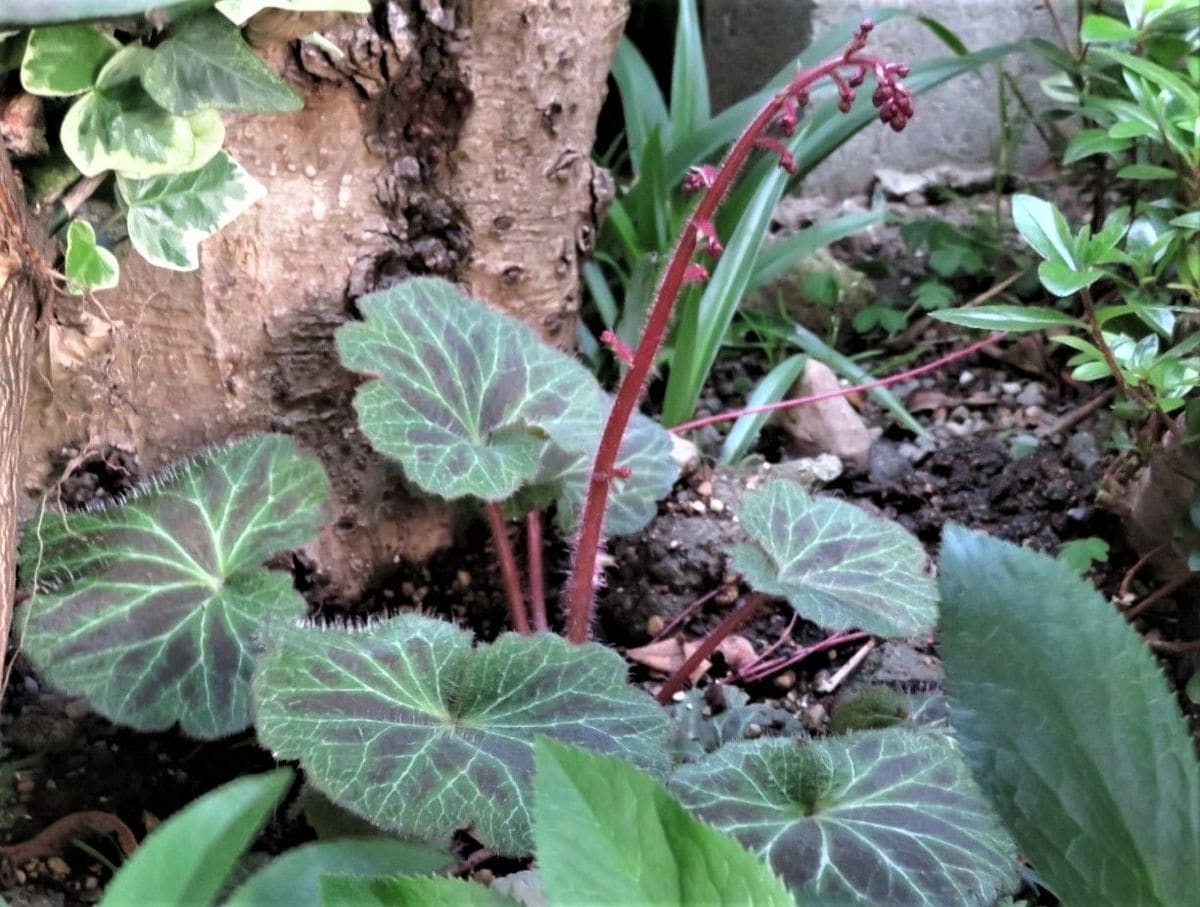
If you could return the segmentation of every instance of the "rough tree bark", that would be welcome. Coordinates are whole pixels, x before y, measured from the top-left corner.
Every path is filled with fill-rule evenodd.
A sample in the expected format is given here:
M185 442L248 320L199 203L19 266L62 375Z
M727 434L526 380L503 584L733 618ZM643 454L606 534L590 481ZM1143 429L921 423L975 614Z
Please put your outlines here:
M82 450L123 449L145 474L207 445L253 430L287 430L322 457L334 483L329 524L310 553L344 598L354 599L376 568L401 558L418 559L450 540L445 510L408 495L398 472L371 451L356 429L350 404L357 380L337 365L332 333L353 313L353 298L415 274L437 274L462 281L484 300L529 321L549 337L569 345L578 303L577 257L590 243L605 183L587 160L609 65L626 13L626 0L386 0L367 18L348 19L325 33L347 53L337 60L313 45L283 44L277 36L251 34L306 99L301 114L231 119L228 150L270 190L266 199L203 246L200 270L187 275L156 270L125 254L120 288L58 311L51 337L38 353L28 418L23 476L26 506L61 475L63 461Z
M32 354L35 344L38 315L49 288L44 271L45 237L40 225L33 224L5 152L0 147L0 692L7 677L5 658L13 607L21 450L21 433L28 395Z

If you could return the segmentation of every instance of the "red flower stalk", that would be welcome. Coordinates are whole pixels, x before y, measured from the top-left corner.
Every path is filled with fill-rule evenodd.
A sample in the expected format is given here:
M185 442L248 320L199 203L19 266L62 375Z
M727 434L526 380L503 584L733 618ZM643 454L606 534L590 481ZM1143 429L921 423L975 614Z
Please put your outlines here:
M855 88L873 73L878 86L872 98L882 120L899 132L912 117L912 93L899 82L908 69L862 53L875 23L865 19L844 52L798 74L763 106L731 147L719 167L693 167L684 179L683 190L702 194L679 239L658 286L656 296L632 362L619 387L598 447L584 505L568 589L567 637L577 644L587 640L592 620L598 559L603 543L603 524L614 467L624 433L645 387L655 359L665 337L671 315L683 285L690 280L707 279L707 272L693 261L697 245L754 149L765 143L776 153L788 150L767 132L774 126L783 136L795 132L799 108L808 104L810 87L823 78L834 77L843 110L855 99ZM790 155L780 154L781 165L788 167ZM720 240L706 232L707 243Z

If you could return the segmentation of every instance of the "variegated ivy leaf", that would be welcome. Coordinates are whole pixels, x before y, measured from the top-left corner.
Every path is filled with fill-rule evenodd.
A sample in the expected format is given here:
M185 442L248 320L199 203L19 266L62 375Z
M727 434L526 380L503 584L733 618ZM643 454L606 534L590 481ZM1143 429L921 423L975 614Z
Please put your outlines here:
M365 321L342 326L336 336L340 359L347 368L375 377L359 388L354 401L360 427L377 450L401 462L408 478L428 493L451 499L468 496L499 502L536 477L549 441L569 451L594 442L603 395L591 373L570 357L547 346L530 328L471 299L453 284L437 278L416 278L358 300Z
M113 37L87 25L67 25L57 27L35 28L30 31L21 63L21 81L23 89L32 94L49 97L65 97L83 93L93 87L103 66L122 46Z
M219 0L216 5L217 9L235 24L240 25L264 9L278 9L293 12L344 12L365 14L371 11L370 0Z
M85 291L109 289L117 285L119 277L119 265L115 256L108 250L97 245L94 229L91 224L75 218L68 226L64 269L69 292L75 295L82 295Z
M185 733L207 740L245 729L252 722L250 682L255 657L273 621L293 622L304 614L305 604L287 574L263 569L263 562L275 554L307 544L318 529L329 486L319 462L282 435L255 435L201 454L118 503L107 508L61 514L49 508L26 527L21 548L22 582L28 589L36 576L39 587L15 620L24 654L51 685L86 698L95 710L114 721L141 730L160 730L179 722Z
M675 772L669 786L685 805L716 827L733 833L743 844L763 856L799 897L819 903L939 907L943 905L990 905L1015 887L1016 849L975 784L957 749L944 735L896 728L856 733L801 745L789 740L765 740L731 744Z
M127 226L131 242L141 256L156 266L177 270L195 270L199 265L199 244L236 218L266 194L266 189L226 153L221 151L199 170L141 180L118 177L118 189L127 209Z
M605 518L605 533L617 536L637 533L656 515L658 501L667 496L678 476L678 467L672 456L671 436L659 424L636 412L629 424L617 458L617 469L629 471L629 476L615 478L611 486ZM597 411L594 431L576 451L568 452L553 444L546 447L536 476L531 485L519 492L505 507L511 515L519 515L557 502L556 518L561 531L566 535L576 530L591 473L592 463L610 401L603 412Z
M156 49L146 67L142 80L147 93L161 106L177 114L188 114L209 108L253 112L295 111L303 107L300 98L279 76L249 49L239 29L218 13L212 12L189 18L183 22L173 36Z
M60 134L64 151L81 173L90 177L109 170L137 179L168 173L186 172L201 167L219 151L224 139L224 125L218 113L208 110L185 116L178 116L162 108L146 92L141 83L142 72L154 53L149 48L130 44L117 52L101 69L94 88L77 100L64 117Z
M802 617L829 629L843 630L855 627L880 636L910 637L931 632L937 617L935 584L924 569L925 555L917 539L894 522L870 516L857 506L832 498L811 496L796 482L774 478L760 490L746 493L738 516L753 544L736 546L732 563L754 590L786 598Z
M626 665L616 653L596 644L572 645L555 635L520 636L506 633L493 643L472 648L471 635L443 621L405 613L365 629L291 628L262 659L255 681L256 723L260 740L282 759L299 759L311 783L341 805L398 834L435 838L468 826L485 845L510 855L530 852L530 798L536 735L623 757L658 774L666 771L665 738L668 717L650 696L626 683Z

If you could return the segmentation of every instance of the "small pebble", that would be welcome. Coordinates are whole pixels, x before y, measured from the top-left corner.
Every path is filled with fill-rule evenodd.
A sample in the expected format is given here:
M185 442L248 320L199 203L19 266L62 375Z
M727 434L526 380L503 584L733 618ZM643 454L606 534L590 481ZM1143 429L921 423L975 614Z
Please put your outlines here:
M1016 402L1023 406L1040 406L1045 403L1045 398L1043 390L1039 384L1028 384L1016 397Z
M86 702L82 699L72 699L64 705L63 712L66 717L72 720L78 720L84 717L90 713L90 709Z
M965 370L959 375L959 384L962 386L966 386L974 382L975 376L972 372Z
M13 871L14 881L19 885L23 885L27 880L27 875L22 869L18 868Z
M747 727L744 735L746 739L758 739L763 734L763 729L759 724L751 722Z
M89 875L85 879L83 884L84 890L93 891L99 886L99 880L94 876Z
M1021 392L1023 386L1018 382L1005 382L1001 384L1001 390L1004 394L1012 396Z
M718 499L712 499L709 504L709 508L715 513L722 513L725 509L725 503Z
M696 492L703 497L710 497L713 492L713 486L711 481L705 480L698 485Z
M483 885L490 885L496 879L493 871L487 868L482 868L477 870L472 874L472 878L477 882Z
M471 574L465 570L459 570L456 574L456 582L458 586L465 589L471 585L472 579Z
M28 794L33 792L36 788L36 782L32 777L26 776L20 778L16 785L16 789L19 794Z
M796 679L795 671L788 670L777 675L774 679L774 685L780 689L789 690L794 686Z
M827 719L827 712L824 706L819 703L815 703L806 710L805 717L810 727L815 729L819 729L823 727Z
M61 857L53 856L46 861L46 866L53 875L60 878L67 877L70 873L70 867Z
M665 628L665 620L659 615L651 615L647 621L646 628L647 635L653 638L659 636Z
M39 691L39 683L34 677L28 676L23 677L23 685L26 692L36 695Z

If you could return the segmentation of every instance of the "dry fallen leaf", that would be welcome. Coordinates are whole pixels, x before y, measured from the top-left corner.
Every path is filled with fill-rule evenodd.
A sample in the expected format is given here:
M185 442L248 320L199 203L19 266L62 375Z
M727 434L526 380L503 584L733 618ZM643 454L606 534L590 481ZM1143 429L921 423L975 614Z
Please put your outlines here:
M638 648L627 650L626 655L630 660L666 675L670 675L682 666L685 661L701 644L696 641L683 641L677 637L654 642ZM757 653L752 643L742 635L732 635L720 643L717 648L731 669L737 670L757 659ZM699 664L690 679L694 682L700 679L711 667L711 662L706 659Z

